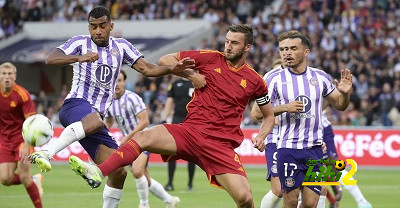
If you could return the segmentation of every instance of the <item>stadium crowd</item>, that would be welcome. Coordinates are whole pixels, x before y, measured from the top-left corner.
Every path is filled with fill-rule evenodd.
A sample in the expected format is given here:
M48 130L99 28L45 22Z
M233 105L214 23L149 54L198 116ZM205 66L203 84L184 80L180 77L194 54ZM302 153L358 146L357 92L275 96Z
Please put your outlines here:
M329 107L326 112L333 125L374 126L400 126L400 2L395 0L284 0L280 1L244 0L235 1L231 0L72 0L21 0L11 1L0 1L0 13L1 23L0 38L6 38L21 30L24 21L86 21L88 11L98 4L104 5L110 9L112 18L136 21L159 19L179 19L202 18L213 22L214 36L209 40L205 39L196 49L223 50L227 25L242 23L252 23L256 29L256 40L248 60L249 64L262 75L269 71L273 61L279 57L276 40L279 33L287 30L296 29L309 38L312 44L312 50L308 57L310 66L323 69L334 78L340 78L340 69L349 68L354 76L355 83L349 107L345 112L338 112ZM141 96L148 106L152 124L157 124L160 119L167 96L168 85L174 81L175 77L170 76L154 79L139 76L137 83L131 83L131 89ZM36 97L37 111L47 114L53 121L57 123L57 111L69 89L64 86L58 99L49 99L43 90ZM248 110L242 125L256 124L251 120Z

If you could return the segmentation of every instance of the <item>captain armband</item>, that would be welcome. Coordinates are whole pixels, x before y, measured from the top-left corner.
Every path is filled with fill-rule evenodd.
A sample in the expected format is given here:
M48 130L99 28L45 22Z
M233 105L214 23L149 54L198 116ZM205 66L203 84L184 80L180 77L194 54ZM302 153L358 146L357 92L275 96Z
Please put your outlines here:
M262 106L268 104L270 102L270 98L269 98L268 94L264 94L266 95L263 95L255 99L258 105L258 106Z

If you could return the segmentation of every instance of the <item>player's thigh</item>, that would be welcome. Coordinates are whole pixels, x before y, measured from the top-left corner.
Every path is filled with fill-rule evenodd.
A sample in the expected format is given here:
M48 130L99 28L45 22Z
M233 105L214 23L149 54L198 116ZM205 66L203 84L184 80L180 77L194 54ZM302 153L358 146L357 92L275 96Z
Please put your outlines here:
M289 191L284 191L283 193L284 207L291 208L296 208L298 203L298 199L300 192L300 187Z
M318 203L319 199L319 195L314 191L309 188L310 187L305 186L302 191L302 203L303 207L316 207Z
M164 125L158 125L150 128L146 130L142 131L136 133L133 138L139 145L142 149L153 153L171 155L176 153L177 151L177 146L175 140L168 130L166 128Z
M15 171L17 167L17 163L15 162L2 162L4 163L0 163L0 182L4 184L5 182L6 184L9 183L11 181L14 175Z
M110 155L116 151L116 149L111 148L104 145L105 144L100 144L97 149L97 152L94 161L96 164L100 164L104 162Z
M251 191L250 185L248 179L242 175L236 174L227 173L225 174L214 175L217 181L230 195L235 201L244 200L252 200Z

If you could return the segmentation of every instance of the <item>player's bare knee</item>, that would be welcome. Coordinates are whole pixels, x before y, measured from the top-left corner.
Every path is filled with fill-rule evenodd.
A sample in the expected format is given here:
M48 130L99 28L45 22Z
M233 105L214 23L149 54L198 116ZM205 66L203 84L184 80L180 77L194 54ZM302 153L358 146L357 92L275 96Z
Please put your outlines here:
M12 178L11 177L1 176L0 177L0 183L5 186L10 186L11 184Z
M238 207L252 207L253 205L253 198L250 192L246 191L241 191L238 195L236 200L237 202Z
M132 170L132 173L135 179L137 179L143 176L144 174L144 170L143 170L140 168L136 168L132 167L131 172Z

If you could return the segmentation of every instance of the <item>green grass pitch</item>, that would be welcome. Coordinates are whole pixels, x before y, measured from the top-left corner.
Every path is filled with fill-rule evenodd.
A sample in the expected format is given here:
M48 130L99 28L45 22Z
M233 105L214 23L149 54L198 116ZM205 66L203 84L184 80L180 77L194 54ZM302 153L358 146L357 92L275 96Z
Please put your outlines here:
M97 208L102 206L102 193L104 185L96 189L91 190L81 178L70 171L68 165L54 165L52 170L45 174L43 204L45 208L67 208L74 207ZM182 166L178 166L175 175L175 191L169 193L181 197L181 203L179 207L186 208L206 208L217 207L221 208L234 207L236 206L228 194L223 190L211 187L208 182L205 173L199 168L196 169L193 191L187 191L187 174L186 165ZM364 195L371 203L375 207L380 208L399 207L400 186L400 182L397 180L400 174L400 169L373 169L359 168L354 177L359 181L357 183ZM26 208L33 207L25 190L22 185L8 187L0 186L0 208ZM270 185L265 180L266 168L258 167L247 167L246 169L250 181L255 202L255 207L259 207L261 199L269 189ZM129 171L120 208L128 208L137 207L139 202L136 191L134 180L132 175ZM152 177L164 185L167 179L167 170L166 166L160 166L150 166L150 173ZM353 199L347 191L343 189L343 196L340 207L347 208L352 208L357 207ZM164 204L150 193L149 201L152 208L159 208L164 207ZM34 167L32 172L36 173L39 171Z

